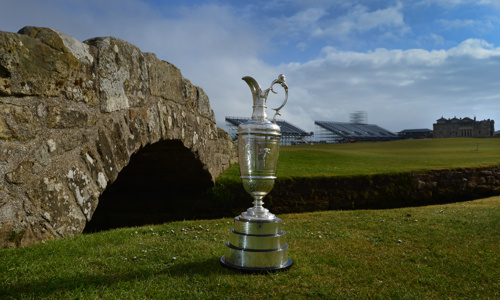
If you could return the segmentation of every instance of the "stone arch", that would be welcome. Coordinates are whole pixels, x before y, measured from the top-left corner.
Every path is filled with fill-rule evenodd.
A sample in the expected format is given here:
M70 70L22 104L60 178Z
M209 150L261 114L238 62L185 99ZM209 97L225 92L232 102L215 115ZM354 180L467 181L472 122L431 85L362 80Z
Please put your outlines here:
M91 232L127 226L138 226L150 224L159 224L169 221L203 217L202 210L203 205L197 205L199 200L205 198L204 194L212 185L212 178L209 172L197 158L195 154L185 147L181 140L163 140L151 145L147 145L131 156L130 161L119 174L115 182L107 187L99 199L99 204L90 221L85 228L85 232Z
M215 125L215 118L206 94L182 76L179 69L149 53L143 53L135 46L116 38L96 38L81 42L54 29L31 27L25 27L17 33L0 32L0 92L0 246L28 245L39 241L81 233L94 214L101 195L116 179L133 158L172 144L182 153L188 153L195 162L203 182L211 182L235 160L235 147L229 136Z

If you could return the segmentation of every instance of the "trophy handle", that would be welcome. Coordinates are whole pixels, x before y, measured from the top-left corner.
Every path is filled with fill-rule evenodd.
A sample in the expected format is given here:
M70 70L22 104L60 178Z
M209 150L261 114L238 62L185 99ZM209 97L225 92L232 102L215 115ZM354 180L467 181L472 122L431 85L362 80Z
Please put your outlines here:
M271 91L275 94L277 94L278 93L273 90L273 86L277 83L278 83L284 88L285 92L285 98L283 102L280 107L275 108L271 108L276 111L273 117L273 122L276 123L276 117L277 115L281 115L279 112L285 105L287 103L288 95L288 86L287 86L284 74L280 74L277 79L273 81L269 89Z

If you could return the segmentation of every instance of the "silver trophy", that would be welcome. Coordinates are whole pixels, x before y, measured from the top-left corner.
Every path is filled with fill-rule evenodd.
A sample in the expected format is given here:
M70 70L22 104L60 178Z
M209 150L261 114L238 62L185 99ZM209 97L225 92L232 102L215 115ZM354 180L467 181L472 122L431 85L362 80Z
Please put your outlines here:
M279 151L279 143L281 134L280 128L275 121L275 117L279 115L279 111L286 104L288 96L288 87L285 80L285 76L281 73L268 89L262 90L257 81L251 77L247 76L242 78L250 87L253 97L253 112L251 120L238 126L238 152L241 177L244 188L254 199L253 206L235 218L234 227L230 232L230 238L226 245L225 255L221 257L221 261L225 266L242 270L255 271L278 270L292 266L292 260L287 256L288 246L285 242L285 232L281 230L281 220L264 208L262 199L271 191L274 185ZM268 120L266 112L266 101L270 91L276 94L272 87L278 83L285 89L285 99L281 106L272 110L276 111L272 122Z

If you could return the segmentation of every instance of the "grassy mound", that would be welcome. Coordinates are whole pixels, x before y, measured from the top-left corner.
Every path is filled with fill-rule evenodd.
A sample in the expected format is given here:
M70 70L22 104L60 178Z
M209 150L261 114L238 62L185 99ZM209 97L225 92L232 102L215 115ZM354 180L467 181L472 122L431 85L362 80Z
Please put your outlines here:
M0 298L5 299L218 299L317 299L498 299L500 295L500 255L498 249L500 226L500 197L446 205L382 210L332 211L282 215L283 225L290 248L289 255L295 263L288 271L265 274L243 274L224 268L219 264L232 225L232 218L222 219L174 222L156 226L120 229L43 243L26 248L0 249Z

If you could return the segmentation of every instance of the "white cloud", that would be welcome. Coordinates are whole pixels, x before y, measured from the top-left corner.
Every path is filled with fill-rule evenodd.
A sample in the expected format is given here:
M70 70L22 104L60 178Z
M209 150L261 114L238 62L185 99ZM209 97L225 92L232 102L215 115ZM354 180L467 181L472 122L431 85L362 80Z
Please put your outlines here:
M454 28L471 27L475 26L478 22L478 21L467 19L459 19L449 20L442 19L436 21L441 24L443 26L448 29Z
M475 3L482 5L497 7L500 7L500 1L496 0L479 0Z
M418 37L417 45L418 43L418 45L430 43L431 45L435 45L440 46L444 45L445 43L444 37L435 33L430 33Z
M457 56L469 56L473 58L480 59L485 59L495 57L500 57L500 47L496 48L491 44L483 40L477 39L468 39L457 46L449 50L450 55Z
M498 20L484 20L462 19L455 19L451 20L441 19L436 22L441 25L444 29L449 30L456 30L471 29L477 32L488 32L495 29L493 22L494 21L498 23Z
M308 8L307 10L301 11L290 17L285 19L287 24L289 25L291 30L306 30L312 27L314 28L320 19L327 15L327 13L324 9L316 8Z
M500 7L500 1L496 0L424 0L420 2L422 3L420 4L432 5L438 5L442 6L446 8L450 8L465 5L481 5L495 7Z
M356 24L355 29L361 31L368 31L380 27L404 27L403 15L400 10L401 5L397 5L399 6L381 9L371 12L367 12L365 8L360 6L358 8L352 16L355 16Z
M289 87L289 101L282 111L283 118L308 131L314 130L314 120L349 121L349 113L360 110L368 111L368 121L394 131L410 128L432 128L432 123L441 116L476 116L480 118L500 119L500 95L498 91L498 71L500 67L500 48L482 39L469 39L458 42L456 47L437 50L413 49L396 49L382 46L366 51L340 51L338 42L347 39L361 39L376 33L376 37L409 34L411 30L405 20L401 4L375 9L360 5L342 4L346 12L340 15L333 15L330 4L283 15L283 18L251 14L248 8L240 8L243 12L235 14L235 7L208 4L182 8L183 3L171 5L163 12L138 0L81 2L75 1L55 1L57 5L49 6L22 0L5 4L9 12L0 11L0 30L16 31L25 25L34 25L51 27L81 39L109 35L121 38L178 66L185 77L203 88L209 97L219 125L224 128L224 116L251 116L252 104L251 92L241 78L247 75L254 77L265 88L281 73L285 73ZM260 57L268 51L309 51L317 40L322 41L317 58L300 62L287 62L277 66L266 62ZM281 104L283 92L278 89L279 95L269 95L269 108ZM442 43L447 38L431 32L425 37ZM281 44L270 41L281 36ZM27 6L33 8L36 12L22 8ZM274 5L284 4L281 0Z
M389 65L401 65L416 66L420 65L427 66L437 65L443 62L447 56L446 51L442 50L434 50L430 51L419 49L410 49L405 51L397 49L395 50L389 50L382 48L367 52L339 51L330 47L325 47L323 50L326 56L326 60L333 61L349 66L356 65L368 65L372 67L381 67Z
M356 33L369 31L379 29L398 28L402 34L408 30L408 29L404 22L404 17L401 11L402 6L399 3L398 5L382 9L378 9L370 12L367 7L362 5L357 5L348 13L331 21L323 28L315 32L315 35L322 35L335 36L337 35L346 36L354 32Z
M269 35L268 43L272 43L276 40L285 45L292 40L296 41L293 45L299 45L301 50L314 43L319 41L323 42L332 40L351 43L358 43L361 36L375 33L380 35L382 39L393 40L410 32L410 28L404 23L403 5L396 1L394 5L384 3L384 7L369 7L360 1L317 1L315 5L311 4L306 7L301 7L289 14L271 13L266 21L261 24L261 30ZM290 1L292 6L301 6L295 1Z
M302 64L289 64L286 71L303 90L302 94L308 97L307 106L308 120L311 125L316 120L348 121L348 113L360 110L368 111L368 120L394 131L410 128L432 127L432 123L442 115L472 116L494 119L500 117L500 106L496 81L492 78L500 67L500 48L496 48L484 41L471 39L465 41L456 47L446 50L427 51L422 49L398 50L379 49L368 52L339 51L332 47L324 48L324 57ZM294 99L291 95L290 106L302 104L292 104Z

